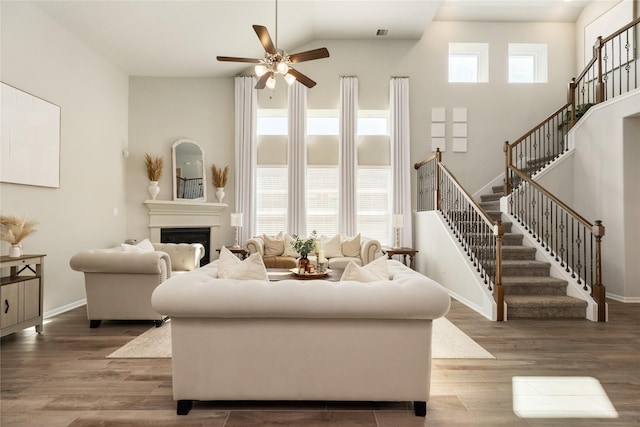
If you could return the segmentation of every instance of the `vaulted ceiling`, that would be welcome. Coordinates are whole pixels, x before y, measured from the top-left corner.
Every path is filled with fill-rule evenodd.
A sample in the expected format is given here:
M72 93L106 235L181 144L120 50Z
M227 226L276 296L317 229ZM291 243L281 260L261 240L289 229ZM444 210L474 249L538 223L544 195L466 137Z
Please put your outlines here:
M387 39L410 39L419 40L431 21L560 22L574 22L588 1L572 0L287 0L266 0L140 1L35 1L41 9L96 51L131 75L140 76L194 77L231 76L246 68L246 64L220 63L214 58L219 55L263 58L263 50L251 26L257 24L267 26L277 47L290 52L315 40L346 39L375 39L378 28L388 30Z

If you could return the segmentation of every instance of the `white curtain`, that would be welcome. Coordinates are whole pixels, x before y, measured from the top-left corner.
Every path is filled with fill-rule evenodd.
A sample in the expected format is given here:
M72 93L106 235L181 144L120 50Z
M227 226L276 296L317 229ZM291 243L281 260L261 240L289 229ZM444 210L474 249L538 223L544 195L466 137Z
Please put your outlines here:
M306 134L307 87L297 81L289 87L288 94L288 196L287 231L292 234L306 235L306 171L307 157Z
M340 79L340 143L339 166L339 232L351 236L357 234L357 127L358 105L358 77L347 76Z
M243 225L239 232L240 242L244 242L254 235L256 221L255 190L256 185L257 145L256 127L257 119L257 94L254 88L256 82L253 76L240 76L235 78L235 200L235 212L243 214Z
M410 170L410 128L409 105L409 79L405 77L391 78L390 87L390 114L391 120L390 127L392 154L393 184L393 214L403 214L405 223L400 231L400 245L406 247L413 247L412 236L411 187Z

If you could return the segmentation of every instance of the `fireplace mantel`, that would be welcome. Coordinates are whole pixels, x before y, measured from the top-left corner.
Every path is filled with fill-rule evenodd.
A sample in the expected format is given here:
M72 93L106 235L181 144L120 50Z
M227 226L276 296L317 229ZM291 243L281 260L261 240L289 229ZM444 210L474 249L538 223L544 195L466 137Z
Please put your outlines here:
M151 242L160 242L161 232L161 228L200 227L206 227L210 228L210 248L208 248L212 260L213 260L215 252L220 246L219 230L221 222L221 216L223 212L228 206L226 203L209 203L193 201L146 200L144 203L147 207L149 211L149 237Z

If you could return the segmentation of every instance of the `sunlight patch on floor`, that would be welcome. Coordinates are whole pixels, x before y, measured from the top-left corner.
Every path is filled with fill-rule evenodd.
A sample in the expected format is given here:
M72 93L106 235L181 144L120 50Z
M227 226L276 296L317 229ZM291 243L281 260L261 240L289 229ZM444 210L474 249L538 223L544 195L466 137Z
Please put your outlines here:
M513 392L513 408L516 415L523 418L617 418L618 414L598 380L592 377L529 377L520 376L512 378Z

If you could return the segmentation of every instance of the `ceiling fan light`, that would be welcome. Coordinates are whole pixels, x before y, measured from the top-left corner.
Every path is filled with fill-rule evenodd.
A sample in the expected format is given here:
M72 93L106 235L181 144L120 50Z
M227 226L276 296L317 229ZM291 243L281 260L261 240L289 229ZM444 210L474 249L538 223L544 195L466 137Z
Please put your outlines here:
M257 77L261 77L262 76L268 71L267 67L263 64L258 64L260 65L256 65L254 69Z
M266 83L266 87L270 89L274 89L276 84L276 81L274 76L272 75L267 79Z
M296 77L293 75L288 73L284 75L284 77L285 81L290 85L291 85L296 81Z
M289 67L287 63L283 61L279 61L276 67L276 68L279 73L283 75L287 74Z

